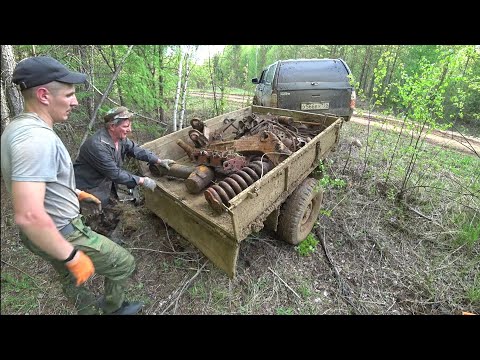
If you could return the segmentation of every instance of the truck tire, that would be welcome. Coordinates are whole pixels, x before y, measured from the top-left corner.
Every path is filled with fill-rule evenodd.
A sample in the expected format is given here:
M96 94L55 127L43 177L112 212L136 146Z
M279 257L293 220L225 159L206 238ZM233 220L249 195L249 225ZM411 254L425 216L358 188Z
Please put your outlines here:
M311 178L306 178L293 192L285 201L282 205L278 221L277 234L281 240L285 241L291 244L296 245L305 239L312 229L317 219L320 208L323 198L323 190L317 186L318 180Z

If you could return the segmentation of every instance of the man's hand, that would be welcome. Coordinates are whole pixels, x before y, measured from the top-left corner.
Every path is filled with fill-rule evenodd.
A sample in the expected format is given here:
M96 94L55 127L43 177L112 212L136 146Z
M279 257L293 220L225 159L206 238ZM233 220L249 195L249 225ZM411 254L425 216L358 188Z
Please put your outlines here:
M78 197L79 201L83 203L82 208L86 208L90 211L95 215L101 213L102 209L101 201L96 197L93 195L89 193L84 191L80 191L78 195Z
M65 264L68 269L76 279L76 286L79 286L85 282L94 274L95 270L94 266L90 258L82 251L78 250L73 259L69 261Z
M148 177L144 177L143 180L144 178L142 185L147 188L153 192L155 189L157 185L156 182Z
M161 166L167 169L168 170L170 170L170 165L177 163L173 160L169 159L162 159L164 160L159 160L158 163Z

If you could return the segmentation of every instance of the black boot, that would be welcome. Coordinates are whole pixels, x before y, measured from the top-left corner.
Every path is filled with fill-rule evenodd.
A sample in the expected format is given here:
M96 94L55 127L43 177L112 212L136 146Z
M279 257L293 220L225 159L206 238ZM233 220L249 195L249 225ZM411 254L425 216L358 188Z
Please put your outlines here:
M141 302L135 302L129 303L131 302L124 301L121 307L115 311L110 314L111 315L134 315L138 313L142 308L144 304Z

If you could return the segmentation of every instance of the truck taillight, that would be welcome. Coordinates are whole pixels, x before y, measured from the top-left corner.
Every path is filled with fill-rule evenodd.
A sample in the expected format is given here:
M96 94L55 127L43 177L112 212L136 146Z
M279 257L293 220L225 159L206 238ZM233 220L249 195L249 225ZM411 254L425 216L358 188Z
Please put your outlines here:
M355 108L356 104L356 94L355 90L352 90L350 104L350 108L353 109Z
M271 96L271 102L270 107L278 107L278 96L276 92L273 92Z

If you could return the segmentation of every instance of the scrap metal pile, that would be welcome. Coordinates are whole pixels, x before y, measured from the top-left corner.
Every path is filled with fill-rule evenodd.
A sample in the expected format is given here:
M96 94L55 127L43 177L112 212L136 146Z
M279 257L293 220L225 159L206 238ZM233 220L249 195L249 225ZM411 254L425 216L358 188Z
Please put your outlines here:
M229 201L238 194L263 176L293 153L304 146L325 128L322 124L305 121L297 121L290 117L285 116L263 115L253 113L236 122L234 119L225 118L222 127L212 132L199 118L193 118L190 123L193 129L189 131L189 137L193 146L179 139L176 143L186 152L193 165L172 164L169 171L157 165L150 165L150 170L153 176L168 176L185 179L185 183L188 193L197 194L206 188L204 196L214 211L220 214L229 206Z

